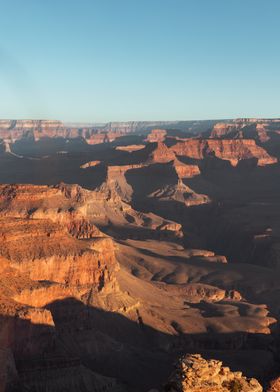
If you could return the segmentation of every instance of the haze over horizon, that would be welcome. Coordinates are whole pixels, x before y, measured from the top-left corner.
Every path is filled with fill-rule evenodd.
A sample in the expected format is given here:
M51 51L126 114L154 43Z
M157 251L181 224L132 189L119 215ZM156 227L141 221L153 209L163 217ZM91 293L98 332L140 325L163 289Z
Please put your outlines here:
M146 121L164 121L250 117L272 118L279 116L279 97L280 79L279 74L280 54L277 49L280 36L278 25L280 6L278 0L271 0L269 4L259 0L237 1L230 4L220 0L209 1L159 0L145 0L140 3L123 0L116 2L112 0L101 2L84 0L79 2L62 0L56 3L30 0L23 2L17 0L12 3L2 2L2 14L6 16L1 23L0 58L0 118L60 119L66 122L100 122L137 120Z

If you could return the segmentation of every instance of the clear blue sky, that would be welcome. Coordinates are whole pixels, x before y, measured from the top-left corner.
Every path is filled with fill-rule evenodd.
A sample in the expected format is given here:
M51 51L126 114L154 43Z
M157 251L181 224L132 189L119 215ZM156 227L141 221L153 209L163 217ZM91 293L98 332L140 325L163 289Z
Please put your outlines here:
M226 118L245 116L274 117L280 115L280 0L48 0L0 0L1 17L0 30L0 118L55 118L68 121L95 122L131 120L160 120Z

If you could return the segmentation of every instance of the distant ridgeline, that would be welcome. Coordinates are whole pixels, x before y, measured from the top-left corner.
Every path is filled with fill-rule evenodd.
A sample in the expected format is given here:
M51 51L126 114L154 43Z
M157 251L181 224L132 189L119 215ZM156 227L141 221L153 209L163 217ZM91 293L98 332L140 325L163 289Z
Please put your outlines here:
M10 152L10 145L20 140L29 140L36 141L46 138L82 139L91 145L111 142L120 137L130 135L147 135L152 129L165 130L170 134L173 133L178 137L186 138L187 137L200 136L217 139L228 139L237 138L254 139L258 138L262 142L269 140L269 132L280 133L280 119L245 119L227 120L175 121L142 121L99 123L65 123L55 120L0 120L0 141L4 147L4 151Z
M52 120L0 120L0 138L7 143L13 143L18 140L25 138L31 138L36 141L43 138L84 138L90 144L96 144L115 140L117 137L130 134L142 134L149 131L154 128L174 129L194 133L205 131L215 124L218 121L186 121L164 122L157 121L153 122L143 122L139 121L131 122L115 122L103 124L64 123L60 121Z

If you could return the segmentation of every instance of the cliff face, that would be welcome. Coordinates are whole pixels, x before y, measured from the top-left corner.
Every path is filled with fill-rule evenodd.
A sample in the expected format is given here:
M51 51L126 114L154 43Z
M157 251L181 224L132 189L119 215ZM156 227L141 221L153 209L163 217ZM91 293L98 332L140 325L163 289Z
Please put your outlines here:
M30 138L36 141L46 137L51 138L84 138L88 144L92 145L111 142L120 137L128 134L139 133L158 127L164 126L164 128L172 128L184 130L195 130L197 133L200 127L205 130L214 121L206 122L168 122L143 122L139 121L125 122L118 122L103 124L65 124L59 121L53 120L0 120L0 139L8 143L12 143L18 140Z
M215 124L211 131L210 137L214 139L217 138L224 138L227 136L235 137L239 135L241 131L242 127L242 125L238 123L234 124L235 123L219 123Z
M233 166L237 165L239 161L249 159L257 159L258 166L262 166L275 163L277 162L277 158L272 157L262 148L257 145L256 144L255 140L235 139L230 140L198 139L189 139L185 141L178 143L171 147L174 152L178 155L200 160L205 158L208 156L215 156L221 159L230 161Z
M140 121L118 122L114 122L103 124L102 130L107 131L117 132L119 131L127 133L134 133L138 132L141 133L144 131L156 129L173 130L180 130L186 132L191 132L196 134L205 131L214 125L218 121L212 120L204 120L200 121Z
M0 378L10 389L20 378L20 384L40 390L48 385L51 391L60 391L62 387L73 392L80 388L85 391L113 388L114 380L104 378L81 366L80 361L63 347L57 338L57 326L49 304L71 298L85 307L92 297L97 301L108 294L122 296L115 277L120 267L115 255L116 246L112 239L102 233L83 213L84 204L88 196L87 192L77 186L67 186L63 184L57 187L20 185L0 186L0 271L1 275L0 292L0 361L2 349L11 352L11 365L15 357L20 375L3 373L1 365ZM105 306L101 300L99 306ZM6 371L10 373L10 367Z
M178 176L179 179L190 178L191 178L200 174L200 170L198 166L193 164L185 164L177 159L175 159L174 162L174 167Z
M119 138L126 135L126 132L122 131L110 132L104 132L103 130L83 129L79 131L79 136L80 136L84 138L88 144L92 145L112 142L118 138ZM73 130L71 130L71 134L73 134Z
M175 131L174 135L179 132L182 138L174 137L180 140L188 135L200 133L202 135L211 125L212 129L211 132L206 132L210 137L210 139L253 139L263 143L269 141L272 135L277 133L280 129L280 120L237 119L230 122L216 122L218 121L195 122L132 122L100 124L87 124L86 126L82 124L70 124L68 125L56 120L0 120L0 139L6 152L10 152L10 145L16 141L29 139L37 141L43 138L82 138L90 145L100 144L112 142L118 138L131 134L143 134L143 132L151 131L148 135L146 141L151 142L163 142L166 138L168 129Z
M41 120L0 120L0 139L8 140L12 142L19 140L23 138L33 138L37 140L42 137L66 137L66 130L61 121Z
M130 134L143 134L143 132L151 131L147 138L147 142L163 142L167 134L167 130L174 130L181 133L183 138L189 134L202 134L211 127L210 138L219 138L223 139L234 138L253 138L261 142L265 142L269 140L272 133L277 133L280 129L280 120L244 119L238 119L228 122L206 121L144 122L139 121L110 123L104 124L65 124L59 121L53 120L0 120L0 139L9 144L22 139L30 138L37 141L43 138L82 138L89 144L93 145L111 142L120 137Z
M133 209L130 204L133 191L126 179L125 175L128 170L139 168L143 165L129 165L125 166L108 166L106 181L96 191L88 191L76 185L71 186L63 184L51 187L45 186L11 185L0 185L0 219L4 222L2 237L4 245L1 251L4 257L11 254L20 259L20 253L27 255L28 260L32 259L32 272L36 279L54 280L61 283L71 281L76 281L80 284L97 283L104 264L101 256L95 253L94 240L106 237L98 228L122 224L132 228L139 227L149 230L155 231L155 235L162 235L181 236L181 226L173 222L153 214L139 212ZM67 256L69 262L64 269L60 268L60 260ZM37 256L47 257L48 262L42 263L37 262ZM93 264L90 272L86 266L91 258L96 260ZM96 263L100 263L100 272L98 268L95 274ZM82 242L81 239L91 240L91 243ZM113 254L111 258L105 257L108 262L113 258ZM103 241L111 242L109 237ZM20 240L22 245L17 246ZM48 272L53 276L47 276Z
M176 157L175 153L170 149L162 142L156 142L158 143L154 143L150 146L154 147L151 150L148 160L148 162L155 163L164 163L169 162L175 159ZM148 147L149 149L149 144Z
M1 245L1 255L10 261L11 265L34 280L41 280L74 285L100 284L101 280L110 280L113 272L117 267L112 247L107 246L104 256L101 249L95 250L94 243L96 238L102 237L101 233L94 224L87 220L79 209L83 197L79 187L50 187L44 186L40 187L24 186L0 186L0 219L2 223L0 231ZM80 240L85 238L91 240L89 244ZM109 246L110 238L103 240L108 242ZM111 249L111 255L107 252Z
M67 127L62 122L54 120L0 120L0 139L2 139L8 143L12 143L18 140L25 139L32 139L37 141L43 138L77 138L81 137L85 139L88 144L98 144L112 141L119 137L124 135L126 133L121 131L117 132L105 132L104 130L93 127Z
M98 189L106 194L106 199L112 201L119 202L123 201L124 202L131 202L132 198L133 191L132 187L128 183L126 179L125 175L129 170L138 169L144 167L144 164L136 164L132 165L112 166L107 166L107 177L105 183Z
M220 122L214 125L212 129L210 134L210 138L214 138L228 139L233 138L248 139L252 138L260 143L265 143L269 141L273 135L279 131L280 127L280 120L278 119L271 120L267 119L237 119L228 123Z
M10 264L19 271L29 276L32 280L49 281L77 286L88 285L101 285L104 279L110 281L113 273L117 266L112 252L109 258L109 243L105 248L107 252L105 255L101 252L94 249L94 240L89 244L85 244L71 237L63 228L63 226L51 223L47 220L31 220L27 222L20 219L6 219L1 221L2 227L0 234L1 238L1 255L10 260Z

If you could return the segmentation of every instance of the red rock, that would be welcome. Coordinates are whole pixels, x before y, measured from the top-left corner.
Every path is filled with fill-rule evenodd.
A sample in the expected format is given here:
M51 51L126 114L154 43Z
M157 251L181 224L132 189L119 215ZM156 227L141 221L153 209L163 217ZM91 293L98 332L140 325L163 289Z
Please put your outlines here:
M145 145L129 145L125 146L118 146L117 145L116 150L129 152L130 153L136 151L141 150L145 148Z
M278 379L273 380L270 384L267 390L267 392L280 392L280 378L276 378Z
M163 142L165 140L167 133L167 131L163 129L153 129L149 135L147 137L146 141L151 142Z
M152 163L162 163L169 162L176 159L176 156L174 152L170 149L162 142L158 142L155 146L154 150L151 152L149 158L147 162Z
M191 158L200 160L208 156L215 156L221 159L230 161L233 166L237 165L239 161L249 159L256 158L259 166L262 166L275 163L277 162L277 158L272 157L262 148L257 145L256 144L255 140L246 139L237 139L229 140L221 139L217 140L213 139L189 139L183 142L179 142L170 148L179 156L185 156Z

